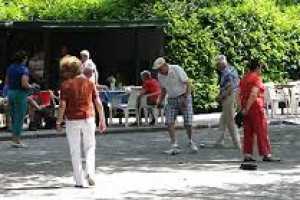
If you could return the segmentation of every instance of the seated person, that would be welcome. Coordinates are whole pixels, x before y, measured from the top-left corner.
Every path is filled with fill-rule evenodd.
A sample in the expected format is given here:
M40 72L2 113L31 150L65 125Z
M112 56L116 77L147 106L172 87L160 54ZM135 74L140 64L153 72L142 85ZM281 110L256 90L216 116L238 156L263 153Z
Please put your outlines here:
M147 96L146 103L147 101L147 105L157 105L158 101L161 91L159 83L155 78L153 78L150 71L144 70L145 71L141 72L142 86L142 91L139 95L137 99L137 110L139 110L141 105L140 106L142 97L146 95ZM153 111L153 109L149 109L150 114L152 118L151 122L148 124L153 125L155 124L155 119ZM137 122L136 122L132 125L137 125ZM139 120L140 122L141 124L141 120Z
M6 84L5 83L3 90L3 97L6 99L3 101L4 113L6 116L6 127L10 128L10 119L8 99L9 86ZM28 96L27 99L28 105L28 112L30 120L30 122L34 121L35 115L34 111L39 110L41 110L42 107L41 107L34 101L32 97ZM30 128L30 125L29 126Z
M32 103L29 104L34 105L29 107L29 111L30 121L29 130L36 130L39 128L44 128L48 129L55 128L56 124L55 125L56 119L55 114L56 104L56 100L58 97L54 95L53 91L49 90L45 91L44 91L37 93L39 94L31 95L28 97L32 99Z
M38 113L42 108L42 106L38 105L38 104L31 95L27 97L28 105L28 113L30 122L29 125L29 130L31 131L35 131L42 126L38 123L40 120L40 118Z
M45 60L44 58L45 56L43 51L38 49L38 47L35 47L34 54L32 58L31 57L28 63L28 68L30 77L36 82L40 84L40 85L44 82L43 80L44 74Z

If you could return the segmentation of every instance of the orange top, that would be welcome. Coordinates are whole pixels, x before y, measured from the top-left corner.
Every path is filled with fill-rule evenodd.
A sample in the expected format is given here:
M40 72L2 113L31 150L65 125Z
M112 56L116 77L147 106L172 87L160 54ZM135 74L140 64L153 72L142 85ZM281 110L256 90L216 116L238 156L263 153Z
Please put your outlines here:
M245 108L248 100L250 96L252 88L254 86L259 88L259 90L256 102L260 104L262 107L264 104L264 98L265 86L264 86L260 75L256 72L249 72L241 79L239 88L240 86L241 103L243 108Z
M69 120L85 119L90 117L94 117L95 115L94 107L93 102L98 97L98 93L95 86L92 82L85 78L79 77L75 77L77 78L70 79L63 82L61 88L61 94L60 98L66 101L66 118Z

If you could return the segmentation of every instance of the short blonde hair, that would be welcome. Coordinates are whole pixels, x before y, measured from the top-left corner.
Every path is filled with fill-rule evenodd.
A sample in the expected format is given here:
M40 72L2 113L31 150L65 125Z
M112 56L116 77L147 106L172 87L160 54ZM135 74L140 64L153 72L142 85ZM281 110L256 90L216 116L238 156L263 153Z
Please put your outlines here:
M60 68L62 72L65 72L64 77L65 78L69 79L81 74L82 69L82 62L76 56L72 56L69 55L65 56L60 60Z

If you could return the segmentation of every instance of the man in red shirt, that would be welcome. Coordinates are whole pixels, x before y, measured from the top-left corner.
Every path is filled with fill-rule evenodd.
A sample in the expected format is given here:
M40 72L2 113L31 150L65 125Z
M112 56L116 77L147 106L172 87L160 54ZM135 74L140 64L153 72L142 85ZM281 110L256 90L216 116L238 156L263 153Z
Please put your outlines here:
M147 105L157 105L161 91L159 83L156 79L152 77L151 72L147 71L149 70L143 70L145 71L141 72L142 86L142 91L139 95L137 101L137 110L139 110L141 105L140 106L142 97L147 96L146 99L147 97L146 101ZM153 125L155 124L155 119L153 111L153 109L149 109L152 119L150 123L148 124ZM138 122L137 122L132 125L137 125ZM140 122L141 124L141 120L139 120Z

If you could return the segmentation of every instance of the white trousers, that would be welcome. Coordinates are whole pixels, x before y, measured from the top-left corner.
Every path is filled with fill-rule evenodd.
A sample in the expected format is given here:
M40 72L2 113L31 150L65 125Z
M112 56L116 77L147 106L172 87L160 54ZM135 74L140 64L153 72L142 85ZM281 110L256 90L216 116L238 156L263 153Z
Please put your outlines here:
M222 132L220 137L218 140L219 143L224 142L226 128L226 126L231 136L236 147L240 150L241 150L240 136L238 130L237 126L236 126L234 118L235 116L235 93L230 94L232 95L227 96L227 98L226 99L222 101L222 112L219 124L219 130Z
M95 122L95 118L90 118L82 120L66 120L66 131L71 157L74 175L74 180L75 178L76 185L84 185L85 176L89 175L89 177L93 178L95 174L95 148L96 144L95 137L95 130L96 126ZM85 173L84 173L82 161L81 145L83 141L83 149L85 156L86 162L85 169Z

